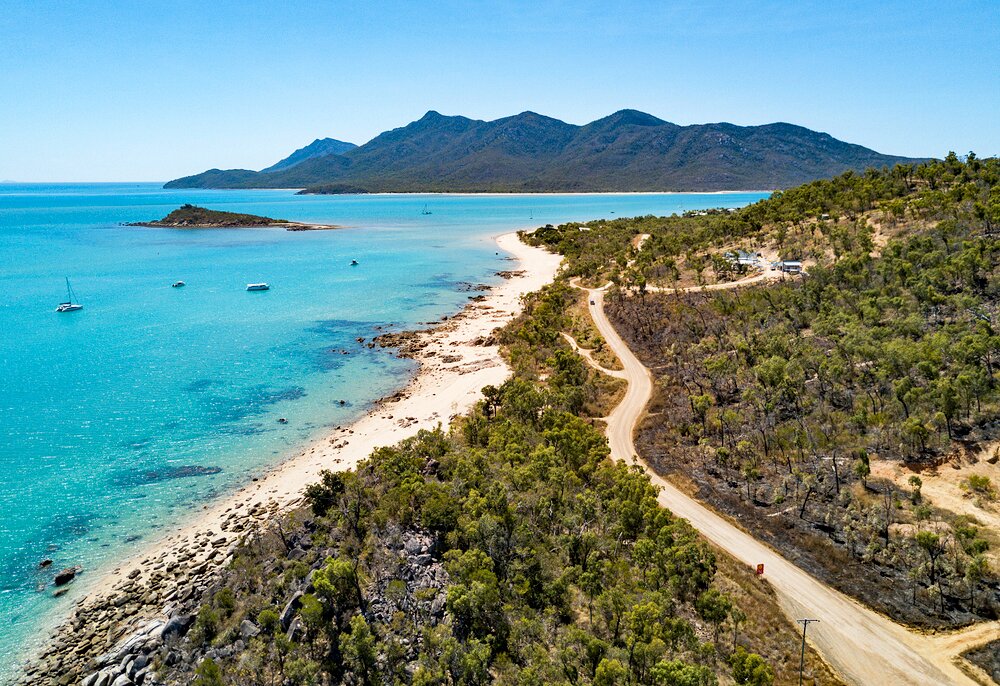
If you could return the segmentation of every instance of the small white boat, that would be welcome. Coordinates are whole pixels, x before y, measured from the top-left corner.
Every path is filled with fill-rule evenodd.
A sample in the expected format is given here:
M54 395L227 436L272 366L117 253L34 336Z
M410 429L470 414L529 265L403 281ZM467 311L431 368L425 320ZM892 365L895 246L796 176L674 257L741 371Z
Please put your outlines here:
M186 285L184 281L177 281L172 284L173 289L174 288L178 288L183 287Z
M270 289L269 284L261 282L262 283L255 283L247 284L246 289L248 291L266 291Z
M67 292L67 301L60 303L55 311L60 313L77 311L83 309L83 305L74 302L74 294L71 288L70 283L67 276L66 280Z

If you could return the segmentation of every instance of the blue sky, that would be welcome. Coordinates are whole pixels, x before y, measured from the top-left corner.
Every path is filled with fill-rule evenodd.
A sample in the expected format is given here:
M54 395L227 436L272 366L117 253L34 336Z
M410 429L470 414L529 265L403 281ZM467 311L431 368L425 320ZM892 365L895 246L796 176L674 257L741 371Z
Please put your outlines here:
M680 124L726 121L744 125L786 120L888 153L919 156L974 150L982 156L1000 154L1000 2L994 0L905 1L637 2L546 1L448 2L231 1L53 2L42 0L1 0L0 5L0 180L163 180L213 167L263 168L317 137L329 136L358 143L420 117L428 109L489 120L530 109L580 125L622 108L639 109Z

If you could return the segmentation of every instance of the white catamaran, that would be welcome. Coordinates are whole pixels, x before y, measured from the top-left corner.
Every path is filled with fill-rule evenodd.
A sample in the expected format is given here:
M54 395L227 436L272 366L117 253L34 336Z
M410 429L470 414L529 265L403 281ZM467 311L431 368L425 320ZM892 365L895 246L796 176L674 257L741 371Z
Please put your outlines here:
M56 309L56 312L71 312L83 309L83 305L74 302L75 297L70 284L68 277L66 277L67 295L67 301L60 303Z

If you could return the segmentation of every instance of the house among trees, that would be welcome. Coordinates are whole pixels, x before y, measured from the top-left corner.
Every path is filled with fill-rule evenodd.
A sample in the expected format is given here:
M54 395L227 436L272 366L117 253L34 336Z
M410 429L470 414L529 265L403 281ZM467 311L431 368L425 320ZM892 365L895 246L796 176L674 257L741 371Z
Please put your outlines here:
M729 252L724 255L727 260L734 265L745 267L757 267L761 265L763 257L761 253L753 253L741 250L733 252Z
M784 260L777 263L776 266L781 272L791 274L800 274L802 271L802 265L801 261L795 260Z

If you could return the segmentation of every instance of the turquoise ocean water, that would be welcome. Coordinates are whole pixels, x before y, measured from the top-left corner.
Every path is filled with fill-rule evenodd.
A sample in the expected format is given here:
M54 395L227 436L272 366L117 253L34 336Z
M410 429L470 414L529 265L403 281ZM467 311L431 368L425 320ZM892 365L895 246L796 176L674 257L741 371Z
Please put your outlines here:
M412 364L356 343L377 333L376 327L414 328L459 310L467 301L469 284L498 282L494 272L510 267L491 237L510 230L563 221L679 212L688 209L744 205L764 194L450 196L446 195L297 196L291 191L165 191L156 184L0 185L0 682L10 678L34 640L69 609L78 592L52 598L53 571L79 563L91 576L179 523L205 500L247 482L320 433L359 417L374 400L407 383ZM158 218L185 202L226 210L350 226L342 231L287 232L280 230L179 230L124 227L120 223ZM59 315L53 310L64 298L67 275L84 310ZM248 294L246 283L267 280L273 290ZM45 557L55 561L49 570L37 569ZM185 280L186 288L170 288L175 280Z

